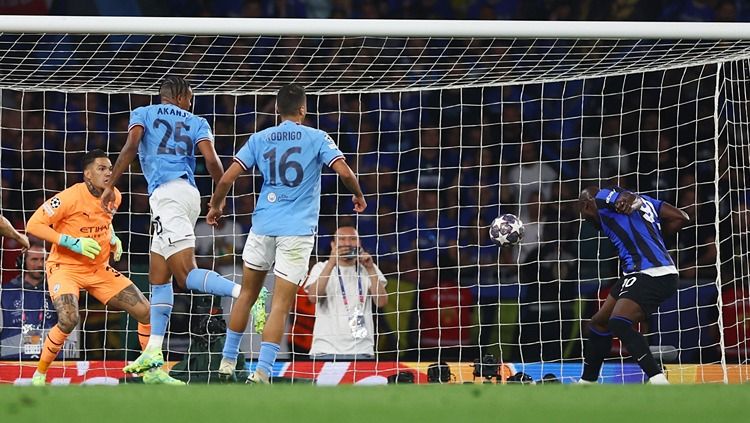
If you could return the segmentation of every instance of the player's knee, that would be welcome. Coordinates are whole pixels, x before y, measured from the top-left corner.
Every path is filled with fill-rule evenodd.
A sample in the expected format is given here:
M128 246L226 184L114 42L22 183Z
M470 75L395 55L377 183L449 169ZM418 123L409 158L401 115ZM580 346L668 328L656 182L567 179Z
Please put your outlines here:
M142 324L150 324L150 308L148 303L139 303L133 312L132 317L137 321Z
M174 279L178 286L182 289L186 289L187 275L196 267L190 263L184 262L179 262L172 271Z
M72 312L64 312L58 314L58 322L57 324L61 331L67 334L71 333L75 328L78 324L80 320L80 316L76 313Z
M617 316L609 319L608 323L610 331L616 336L621 337L628 332L632 330L632 321L626 318Z
M605 318L596 315L592 317L592 318L589 324L589 328L601 333L601 332L605 332L609 331L608 320Z

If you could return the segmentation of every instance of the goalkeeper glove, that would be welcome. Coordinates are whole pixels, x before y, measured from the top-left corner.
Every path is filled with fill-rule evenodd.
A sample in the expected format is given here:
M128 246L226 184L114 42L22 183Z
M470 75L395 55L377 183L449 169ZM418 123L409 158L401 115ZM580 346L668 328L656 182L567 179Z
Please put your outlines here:
M115 262L119 262L123 251L122 247L122 243L115 233L114 228L110 225L111 232L110 245L115 248L112 251Z
M80 238L75 238L65 234L62 234L59 239L59 245L93 260L99 253L102 247L94 239L82 237Z

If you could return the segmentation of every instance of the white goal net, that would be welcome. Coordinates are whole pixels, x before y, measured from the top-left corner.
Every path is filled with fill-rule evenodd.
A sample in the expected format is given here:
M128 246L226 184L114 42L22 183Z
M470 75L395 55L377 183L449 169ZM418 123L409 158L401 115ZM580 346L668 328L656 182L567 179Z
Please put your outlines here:
M216 136L215 146L226 167L250 134L276 124L273 95L280 86L293 82L306 86L309 112L306 124L328 131L358 175L369 204L365 214L352 215L349 195L330 172L323 176L319 235L312 263L326 259L332 234L340 224L353 224L388 280L388 305L373 309L376 365L395 369L408 362L471 362L489 355L529 374L553 373L566 382L579 375L588 322L618 277L619 262L612 244L579 218L575 206L580 190L587 185L618 185L671 202L691 215L691 224L667 242L680 273L680 290L640 328L673 381L700 382L746 380L747 337L745 314L750 306L748 250L750 142L748 104L750 41L700 35L701 26L683 26L684 36L645 35L540 37L482 36L409 35L403 27L393 35L335 35L304 35L233 35L217 20L198 20L221 33L194 35L65 30L58 33L8 31L0 33L0 163L3 171L0 213L20 228L44 199L81 180L79 159L89 149L102 148L115 159L125 141L130 110L156 101L159 82L167 73L186 77L194 87L193 112L208 119ZM216 230L198 223L198 265L240 280L242 247L260 184L257 173L241 176L231 193L225 224ZM212 362L219 363L223 329L220 315L229 313L230 302L180 291L166 341L169 360L178 361L196 351L213 350ZM123 361L139 354L135 322L82 293L79 337L67 359ZM135 163L118 185L125 198L113 223L127 250L118 268L149 293L147 278L150 220L145 180ZM314 308L300 303L280 357L297 377L316 377L316 366L306 366ZM490 221L502 213L517 214L525 224L525 237L518 248L497 249L486 236ZM644 376L616 339L601 376L608 382L642 381ZM23 297L33 287L10 290L9 280L17 276L18 246L5 239L2 251L2 298ZM14 329L19 302L2 301L3 333ZM249 360L257 355L259 337L249 326L241 350ZM197 182L205 203L214 187L199 158ZM22 314L38 314L40 331L53 319L49 301ZM3 344L2 359L17 363L34 357L8 352ZM33 343L24 328L20 324L17 336ZM576 27L559 22L569 32Z

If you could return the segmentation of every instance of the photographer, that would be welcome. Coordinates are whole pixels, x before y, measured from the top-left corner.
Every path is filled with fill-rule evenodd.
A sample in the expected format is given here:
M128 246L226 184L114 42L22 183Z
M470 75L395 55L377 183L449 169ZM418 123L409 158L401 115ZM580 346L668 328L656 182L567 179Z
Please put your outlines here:
M42 345L46 332L57 323L57 315L50 299L46 289L45 272L45 250L43 245L40 241L32 240L27 251L18 257L17 266L21 274L4 285L0 291L0 358L7 360L30 359L38 359L41 352ZM70 357L77 338L76 334L66 345L65 351L66 357Z
M342 226L337 231L331 243L331 254L329 260L317 263L311 270L306 283L306 290L311 301L316 303L315 322L313 333L313 340L310 355L316 358L343 360L374 358L374 330L372 308L374 302L377 307L386 306L388 299L385 289L386 279L374 262L372 256L361 248L358 234L355 228L348 226Z

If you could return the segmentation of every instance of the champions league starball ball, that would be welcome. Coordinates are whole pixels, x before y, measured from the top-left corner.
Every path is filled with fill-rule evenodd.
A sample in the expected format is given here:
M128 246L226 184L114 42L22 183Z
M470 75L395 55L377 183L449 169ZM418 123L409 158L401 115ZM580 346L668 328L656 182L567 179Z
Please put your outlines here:
M494 219L489 228L489 234L490 238L497 246L502 247L515 245L523 238L524 230L523 222L516 216L512 214L504 214Z

